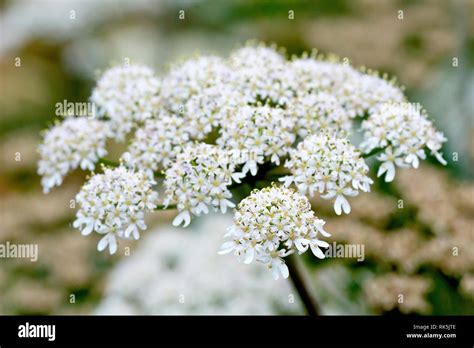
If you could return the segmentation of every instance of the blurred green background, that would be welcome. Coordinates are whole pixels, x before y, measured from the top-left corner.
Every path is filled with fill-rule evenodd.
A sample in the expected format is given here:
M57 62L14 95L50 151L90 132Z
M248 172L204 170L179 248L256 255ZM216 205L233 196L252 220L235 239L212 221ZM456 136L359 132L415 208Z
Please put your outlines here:
M252 38L285 47L289 56L313 49L346 57L356 66L366 66L398 77L410 100L424 105L438 128L445 132L449 140L444 150L449 163L447 168L425 163L420 170L401 171L392 185L376 182L377 192L356 198L351 216L336 219L325 202L315 201L335 241L365 244L366 261L328 259L321 263L307 256L308 274L327 313L363 314L367 313L474 314L474 148L473 144L474 86L474 1L341 0L285 1L216 0L190 1L1 1L0 84L0 196L0 242L35 243L39 245L40 259L35 263L25 260L0 259L0 314L69 314L93 312L107 291L108 274L124 256L110 256L96 252L94 237L85 238L69 226L75 212L68 206L85 177L85 173L77 172L67 177L63 186L46 196L42 194L36 168L36 146L41 140L40 131L52 124L56 102L85 102L92 91L97 73L124 59L147 64L164 74L170 62L199 53L225 54ZM150 217L149 225L169 224L171 216L167 212ZM407 295L404 304L393 300L400 292ZM403 209L396 208L399 198L406 202ZM75 294L75 304L70 301L70 294ZM459 248L459 255L453 255L453 248ZM184 11L184 19L179 19L179 11Z

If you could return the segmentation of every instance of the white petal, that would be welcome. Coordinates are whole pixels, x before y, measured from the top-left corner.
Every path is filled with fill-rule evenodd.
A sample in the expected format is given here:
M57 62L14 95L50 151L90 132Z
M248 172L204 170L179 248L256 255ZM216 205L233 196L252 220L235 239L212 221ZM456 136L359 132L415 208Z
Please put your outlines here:
M234 249L236 245L234 241L229 241L222 244L222 245L218 253L219 254L224 255L222 254L226 254L230 252Z
M342 206L344 213L349 214L351 210L351 209L350 205L348 201L343 195L339 195L340 198L341 196Z
M275 280L278 280L279 278L279 273L280 273L278 269L278 267L272 266L272 275Z
M289 277L289 270L286 264L284 263L283 262L280 266L280 271L282 275L285 279Z
M319 248L318 246L312 243L310 246L310 247L312 251L315 256L321 259L324 259L325 257L324 253Z
M107 234L100 240L97 247L98 251L102 251L106 248L109 243L109 235Z
M86 226L81 232L81 234L85 236L89 235L92 231L94 226L94 222L92 221L90 222L89 222Z
M278 181L283 182L284 187L289 187L293 181L294 179L294 177L292 176L286 176L278 179L280 180Z
M172 221L173 226L179 226L184 222L183 228L189 225L190 224L191 218L189 211L185 210L180 213L174 218L173 223Z
M240 172L236 172L236 173L231 174L231 178L237 183L241 183L241 179L245 177L245 174Z
M390 162L385 162L381 164L377 172L377 177L379 177L383 175L388 169L388 167L389 163L392 163Z
M331 235L331 234L324 230L323 226L317 226L318 233L319 231L323 236L328 237L332 236Z
M392 182L394 180L396 171L394 166L393 163L390 162L391 165L388 168L388 170L385 177L385 182Z
M243 262L246 264L250 264L253 261L254 257L254 249L250 248L248 249L247 249L245 254L245 258Z
M342 201L340 197L341 197L341 195L337 195L336 199L334 203L334 209L337 215L341 215L342 211L341 212Z
M437 152L435 154L436 159L443 165L447 165L447 161L443 158L441 153Z
M322 198L326 200L331 199L336 196L336 191L332 190L330 191L324 195L321 195L321 199Z
M253 161L252 163L251 161L250 167L250 171L252 176L255 176L257 173L257 163Z
M117 241L115 237L116 236L111 235L110 237L109 244L109 251L111 255L115 254L115 253L117 250Z
M329 247L329 243L326 242L321 240L316 239L315 241L314 239L314 243L317 244L317 245L325 248Z

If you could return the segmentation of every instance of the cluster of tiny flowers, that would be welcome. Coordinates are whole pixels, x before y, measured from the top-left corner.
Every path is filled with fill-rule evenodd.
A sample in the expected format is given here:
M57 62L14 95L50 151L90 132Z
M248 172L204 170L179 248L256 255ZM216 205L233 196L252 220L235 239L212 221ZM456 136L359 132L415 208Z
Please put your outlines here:
M320 91L324 91L334 95L338 93L346 82L357 76L357 71L347 64L342 64L328 60L319 60L314 56L309 57L305 54L302 58L293 59L289 64L289 69L293 70L293 79L290 83L291 89L297 94L301 94L312 93Z
M263 164L267 159L273 163L279 165L281 157L287 155L295 139L294 130L294 123L291 117L287 117L284 110L270 107L266 105L257 107L249 106L245 106L241 108L221 125L220 136L217 140L217 144L227 149L236 150L245 155L240 160L243 165L242 171L245 175L249 170L252 175L256 175L259 164Z
M319 247L328 247L328 243L318 239L319 234L326 236L330 235L322 229L326 222L316 217L307 198L287 188L273 186L256 191L240 202L234 217L234 222L226 235L230 240L225 242L221 248L220 254L232 252L238 257L239 261L249 264L255 260L263 263L271 269L274 279L287 278L289 274L288 267L282 259L295 252L302 254L310 248L316 257L321 258L326 257Z
M93 175L88 182L84 184L80 191L76 196L76 201L80 207L77 213L77 217L73 224L74 227L79 229L83 235L88 235L93 231L103 235L98 244L98 250L102 251L108 247L110 254L114 254L117 249L117 238L139 240L139 230L146 229L144 217L145 212L154 210L156 206L158 195L152 188L155 183L143 172L135 172L121 166L113 169L104 168L104 173Z
M165 205L176 202L179 213L173 221L173 225L178 226L182 224L189 225L192 215L198 216L209 213L209 206L224 213L229 208L234 208L235 204L230 201L232 197L229 187L234 181L239 183L244 174L236 172L234 157L228 152L216 146L202 143L197 143L187 146L177 157L175 161L166 171L164 185L166 192Z
M98 110L99 116L107 119L116 139L123 142L125 135L146 119L152 117L159 101L160 81L155 75L152 69L145 66L137 65L122 65L111 68L102 75L92 93L90 100L97 106Z
M334 91L334 95L342 104L351 117L362 116L366 114L371 114L379 110L384 104L393 102L400 103L405 101L405 96L399 87L395 85L395 81L390 81L385 78L382 78L374 74L367 74L358 72L346 81L339 90Z
M232 250L246 262L257 260L271 266L275 277L288 276L288 270L282 258L296 251L301 253L310 248L316 256L323 257L319 247L326 244L317 239L318 233L324 234L323 221L315 217L305 195L319 194L324 199L334 200L335 214L350 213L351 207L347 198L369 190L372 183L364 158L378 154L377 160L383 162L377 173L388 181L394 180L395 166L416 168L429 151L444 164L440 151L445 138L429 121L424 111L408 109L393 110L390 106L407 103L402 90L394 81L366 70L357 70L344 60L329 56L323 59L315 54L288 59L283 52L264 45L251 45L234 50L227 59L214 56L201 56L173 65L167 75L158 80L151 68L138 65L116 66L105 72L98 81L89 100L97 107L98 119L69 119L48 131L40 148L39 172L45 193L60 183L69 171L78 167L92 171L99 160L107 154L105 147L108 137L118 141L132 139L119 167L91 177L76 197L81 206L75 224L85 235L94 231L104 235L99 244L99 250L108 248L112 254L117 248L117 238L139 238L139 229L144 229L144 213L157 207L157 194L153 190L155 176L163 177L165 196L161 208L178 210L173 225L189 225L193 217L206 214L211 210L225 212L234 206L231 190L249 173L249 185L271 182L284 163L290 174L279 181L284 185L254 192L239 205L225 251ZM364 139L358 149L347 140L357 117L361 117ZM293 184L298 193L287 188Z
M229 119L236 110L245 105L245 102L241 95L226 84L219 84L204 89L194 95L186 102L183 115L188 131L192 139L199 140L205 139L207 135L220 126L223 120Z
M290 152L290 157L284 165L291 170L291 175L280 179L287 187L293 182L302 194L308 193L311 197L318 191L323 199L331 199L335 198L334 207L336 214L340 215L343 211L349 215L351 208L346 196L356 196L361 191L366 192L370 191L371 179L367 176L369 169L363 158L360 157L360 152L345 138L327 132L323 132L308 137Z
M288 87L293 79L292 76L292 70L287 67L285 57L271 47L259 46L247 46L234 51L230 56L230 64L234 70L231 83L232 87L241 93L246 103L253 104L260 102L269 102L281 106L286 105L290 99L294 96L294 92Z
M209 87L222 85L229 81L231 72L228 66L223 59L215 56L202 56L188 60L183 63L172 66L170 71L167 76L163 78L160 99L161 105L170 111L177 114L183 114L185 111L185 106L192 96L199 94L204 90Z
M185 130L185 121L181 117L162 114L155 119L150 119L145 122L144 126L136 131L134 139L130 145L127 152L121 156L125 165L132 168L138 168L147 172L152 178L155 171L167 169L172 163L176 157L182 150L185 145L189 143L189 135Z
M107 138L110 134L107 124L102 121L77 117L70 117L63 122L54 126L45 133L43 143L39 145L38 151L40 156L38 164L38 173L42 176L41 183L45 193L49 192L52 187L61 185L64 177L68 172L79 167L84 170L93 170L99 158L105 156L107 152L105 147Z
M361 129L365 132L364 141L361 145L362 150L367 153L371 152L375 149L386 149L377 158L382 163L378 171L377 176L379 177L385 174L385 181L390 182L395 178L396 166L401 167L409 167L418 168L420 159L426 159L425 147L429 149L432 154L443 164L447 164L439 151L446 140L443 134L435 129L431 121L428 119L425 111L420 109L417 105L388 103L378 111L371 114L367 120L363 121Z
M344 108L347 114L352 118L374 112L381 105L388 102L403 102L405 98L400 88L396 86L393 81L389 81L385 78L381 78L373 73L368 74L358 71L348 64L339 62L336 58L329 57L327 60L318 60L315 56L310 57L304 56L302 58L294 59L289 65L293 72L293 80L290 84L296 94L304 94L310 92L324 91L334 96L337 100Z
M292 100L288 108L290 115L294 118L295 124L295 129L298 135L303 138L310 133L314 133L323 130L330 130L335 133L342 131L347 132L351 130L352 123L348 114L342 106L334 96L325 92L302 94Z

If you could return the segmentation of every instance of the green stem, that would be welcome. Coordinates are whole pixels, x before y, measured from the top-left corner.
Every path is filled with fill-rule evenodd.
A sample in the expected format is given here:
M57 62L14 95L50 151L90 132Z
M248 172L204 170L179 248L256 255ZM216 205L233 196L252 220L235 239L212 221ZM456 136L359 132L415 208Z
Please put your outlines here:
M163 205L156 205L158 206L154 209L157 210L175 210L177 209L177 205L175 204L171 204L167 206Z
M293 254L285 258L286 264L289 270L289 274L294 286L298 293L307 311L308 315L313 316L318 316L321 312L318 304L311 292L308 285L305 280L302 272L299 267L298 262L295 255Z

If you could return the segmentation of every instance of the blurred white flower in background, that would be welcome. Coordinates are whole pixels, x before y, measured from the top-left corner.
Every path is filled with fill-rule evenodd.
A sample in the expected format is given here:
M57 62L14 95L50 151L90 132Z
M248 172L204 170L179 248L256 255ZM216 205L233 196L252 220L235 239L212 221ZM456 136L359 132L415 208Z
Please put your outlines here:
M303 314L304 310L289 281L274 282L263 265L255 265L251 267L238 263L230 256L219 256L216 251L221 243L223 233L232 220L229 216L215 214L203 218L190 229L185 230L161 226L155 231L151 231L137 248L131 251L131 257L124 257L111 274L106 286L104 298L96 309L95 314L115 315L138 314L236 314L258 315L271 314Z
M155 16L160 13L168 2L157 2L142 0L133 1L117 0L113 2L105 1L88 1L74 0L64 1L44 0L40 2L33 0L18 0L10 2L1 14L2 30L15 35L4 35L0 43L0 55L6 54L25 42L37 38L47 38L49 42L62 41L82 36L85 28L94 26L112 19L116 20L119 16L136 13Z

